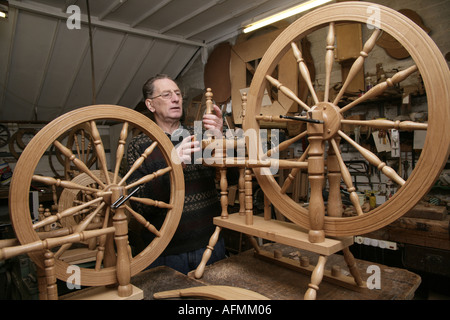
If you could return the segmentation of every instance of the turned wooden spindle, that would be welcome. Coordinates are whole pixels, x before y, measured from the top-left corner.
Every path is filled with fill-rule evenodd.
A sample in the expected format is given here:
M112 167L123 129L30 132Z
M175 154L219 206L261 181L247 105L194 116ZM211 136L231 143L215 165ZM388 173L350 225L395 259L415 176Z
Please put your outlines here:
M49 209L47 208L45 208L44 213L44 221L49 221L52 216L52 215ZM51 230L51 225L49 224L45 224L44 227L44 232L47 232Z
M253 203L252 182L252 172L250 169L246 169L245 172L245 181L244 185L245 193L245 210L246 224L248 225L252 225L253 223Z
M245 92L241 94L243 95L241 97L242 109L242 123L244 123L246 114L247 100L247 93Z
M340 113L344 113L355 106L365 101L376 97L382 94L387 88L392 87L396 84L406 79L410 75L418 70L416 64L406 69L395 74L392 78L388 78L385 82L380 83L373 87L359 98L350 103L344 107L340 109Z
M81 223L77 224L74 229L74 232L77 233L84 231L92 221L98 214L103 208L105 205L105 203L101 203L98 207L97 209L92 212L81 221ZM54 256L58 259L64 252L72 246L72 244L70 243L66 243L61 246L55 254Z
M46 250L44 254L44 265L45 277L47 285L47 299L50 300L58 300L57 282L56 275L55 260L54 255L50 250Z
M47 291L47 285L45 272L44 268L37 266L36 267L36 271L37 279L39 294L39 300L44 301L44 300L48 300Z
M140 168L142 164L145 160L153 151L157 146L159 142L155 141L144 151L144 152L133 164L126 174L121 180L118 184L120 186L124 185L131 174L135 171Z
M324 185L324 168L325 164L324 157L324 142L322 137L323 133L323 125L319 124L307 123L308 128L310 147L308 154L308 170L311 193L310 197L309 212L310 227L309 234L309 241L313 243L323 242L325 239L325 234L323 229L325 210L323 195L322 193ZM312 110L310 112L313 119L323 120L322 112L318 110Z
M239 215L245 215L245 168L239 168L239 178L238 182L239 196L239 205L240 203Z
M271 75L266 75L266 79L275 87L289 98L299 104L304 109L309 111L310 107L298 98L296 94L288 88L286 87L280 82L276 79L270 76Z
M375 154L361 146L343 132L340 130L338 130L338 134L358 150L359 153L372 165L382 172L389 178L396 183L401 186L405 184L405 181L399 176L395 170L388 166L378 158Z
M69 208L61 212L54 215L51 215L49 211L49 216L44 219L44 220L37 222L33 224L33 228L36 230L44 226L50 225L50 224L60 220L65 217L71 216L85 208L95 205L104 200L102 198L98 198L91 201L85 203L78 206Z
M116 155L116 163L114 171L113 182L113 184L116 184L118 179L119 175L120 168L122 163L122 159L125 151L125 146L128 134L128 122L124 122L122 129L120 133L117 150Z
M207 88L206 91L205 95L206 101L206 114L212 114L213 112L213 102L212 97L213 99L213 94L211 88Z
M203 275L205 267L211 256L214 249L215 244L216 245L220 235L221 227L217 226L216 226L215 230L209 241L209 242L204 252L203 251L202 259L200 263L194 272L195 278L200 279Z
M222 211L221 214L221 218L223 219L227 219L228 217L228 189L227 172L227 168L220 168L220 187L221 191L220 192L221 196L220 199Z
M271 220L272 216L272 208L271 203L267 196L264 193L264 219L267 220Z
M72 152L72 151L63 145L57 140L56 139L53 143L61 152L62 154L75 164L76 167L82 172L87 174L88 175L97 183L103 188L105 188L106 187L104 183L94 174L89 169L84 162L77 158L76 157Z
M125 206L123 205L116 209L113 218L113 225L116 230L114 236L117 254L117 260L116 265L117 279L119 284L118 289L118 295L121 297L127 297L131 295L133 291L130 281L131 277L131 263L128 252L128 226L127 217L125 213ZM125 196L124 192L125 192L124 188L118 187L114 187L112 190L112 201L118 199L121 195Z
M328 34L326 39L327 47L326 45L325 68L325 73L326 77L325 82L324 101L327 102L329 101L329 96L331 76L332 68L334 61L334 52L335 46L334 48L335 38L335 26L334 22L330 22Z
M305 301L306 300L315 300L317 295L317 291L319 290L319 286L323 278L324 271L325 269L325 265L327 258L326 256L320 255L318 259L318 261L316 267L315 267L311 276L311 282L308 286L308 288L304 296Z
M287 190L290 186L294 180L296 176L301 169L302 168L293 168L289 174L288 175L284 182L280 192L282 193L286 193ZM309 148L310 147L308 144L308 146L301 156L298 160L300 162L304 162L307 156L308 156Z
M307 136L307 131L305 131L301 133L292 138L289 139L282 142L278 145L271 149L267 151L267 153L260 158L263 159L264 159L268 157L271 157L272 153L275 153L280 152L285 150L294 143L303 138ZM305 160L300 160L303 161Z
M317 96L311 80L311 76L307 66L302 56L302 54L300 50L297 45L293 42L291 42L291 46L293 50L293 53L298 63L300 72L308 87L311 95L313 98L315 104L319 104L319 100Z
M355 61L351 67L346 78L343 85L335 99L333 103L335 105L337 105L344 93L347 88L353 79L361 69L364 65L364 61L368 56L368 55L372 50L381 31L380 29L375 29L371 36L364 45L359 57Z
M143 177L132 183L128 184L125 188L127 190L133 189L140 185L142 185L151 181L158 177L159 177L171 171L173 169L170 166L165 168L157 170L157 171L147 175Z
M339 147L335 148L330 145L328 149L327 166L328 171L327 175L329 183L329 190L327 206L327 212L328 216L335 217L342 217L343 212L343 208L340 190L341 172L339 162L335 150L340 150ZM338 147L339 143L340 139L336 139L335 141Z
M341 175L344 182L347 188L347 190L350 194L349 196L352 203L355 208L357 215L362 215L363 213L359 200L358 194L356 193L356 189L353 185L351 175L341 156L340 151L335 139L330 139L331 146L335 151L335 155L341 170Z
M110 177L108 173L108 169L105 151L103 143L95 121L91 120L93 121L90 121L91 133L93 138L97 156L98 159L100 164L100 168L103 172L105 176L107 184L111 184Z
M149 231L155 235L157 237L161 237L161 234L159 230L157 230L157 228L145 219L142 215L138 213L129 206L125 204L125 207L129 213L131 213L135 219Z
M386 130L391 129L395 129L404 131L423 130L428 130L428 123L421 123L410 121L400 121L398 120L394 121L382 119L372 120L360 120L342 119L340 124L346 124L362 126L369 126L373 129L384 129Z
M213 104L213 94L211 88L207 88L206 91L205 95L206 101L206 107L205 114L212 114L214 113ZM214 133L210 132L210 130L207 130L206 134L205 132L206 141L210 141L213 140L214 136Z

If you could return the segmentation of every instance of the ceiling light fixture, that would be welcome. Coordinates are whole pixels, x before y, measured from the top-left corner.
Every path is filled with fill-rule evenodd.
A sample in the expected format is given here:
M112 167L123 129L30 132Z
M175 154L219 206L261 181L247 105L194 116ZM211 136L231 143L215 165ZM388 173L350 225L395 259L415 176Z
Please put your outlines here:
M333 0L310 0L299 5L273 15L267 18L260 20L245 27L243 31L245 33L247 33L268 25L272 24L278 21L285 19L289 17L311 9L327 3Z
M8 1L4 0L0 0L0 18L5 18L5 20L8 16L8 11L9 5Z

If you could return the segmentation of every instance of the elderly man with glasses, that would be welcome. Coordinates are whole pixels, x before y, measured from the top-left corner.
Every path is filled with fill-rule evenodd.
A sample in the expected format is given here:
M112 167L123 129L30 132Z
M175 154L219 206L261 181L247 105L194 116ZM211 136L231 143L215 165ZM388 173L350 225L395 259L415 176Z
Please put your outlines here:
M201 151L200 141L194 139L194 128L183 126L181 122L183 113L182 102L182 94L178 86L173 79L166 75L157 75L147 81L143 87L143 92L145 103L157 125L162 129L173 142L178 155L183 164L183 170L185 182L185 198L182 216L176 232L164 252L149 267L165 265L185 274L197 267L200 262L204 251L215 228L213 224L213 217L220 216L221 210L219 194L216 188L215 179L216 175L215 168L196 163L192 159L194 153ZM170 183L168 175L163 175L146 184L140 191L140 196L162 201L168 202L170 193ZM156 148L140 168L129 179L129 183L167 166L160 152ZM137 224L130 224L130 244L139 251L149 244L155 236L151 233ZM141 155L152 142L148 136L142 134L133 138L128 148L127 160L130 167ZM134 202L133 207L159 229L163 223L167 209L150 207ZM203 127L217 136L222 136L223 124L222 114L219 107L215 105L213 114L204 114L202 121ZM210 259L209 264L224 258L226 254L224 241L221 237L215 247ZM229 170L228 178L231 184L236 183L238 176L237 171ZM138 225L139 229L133 228Z

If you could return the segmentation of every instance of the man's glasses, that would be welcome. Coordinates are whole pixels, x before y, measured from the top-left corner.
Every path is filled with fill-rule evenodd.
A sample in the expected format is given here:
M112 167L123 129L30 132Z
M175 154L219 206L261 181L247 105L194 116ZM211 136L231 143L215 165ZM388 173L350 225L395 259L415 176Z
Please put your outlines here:
M159 95L152 97L148 98L150 99L154 99L160 97L167 100L172 98L173 94L180 98L182 97L182 93L179 91L175 91L171 90L173 91L165 91Z

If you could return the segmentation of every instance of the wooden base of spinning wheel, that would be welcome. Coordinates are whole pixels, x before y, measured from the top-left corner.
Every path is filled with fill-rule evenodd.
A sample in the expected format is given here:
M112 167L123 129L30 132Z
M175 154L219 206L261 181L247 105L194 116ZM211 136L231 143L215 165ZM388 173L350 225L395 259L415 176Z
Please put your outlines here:
M225 228L244 233L248 235L257 237L316 253L320 255L316 267L297 265L298 271L304 271L311 274L311 282L304 296L305 300L315 300L317 292L322 279L329 280L336 284L349 288L360 290L365 287L360 275L355 266L354 259L348 248L353 242L353 237L347 237L338 239L326 238L323 242L315 243L310 242L308 236L308 231L303 230L294 224L286 222L266 219L258 216L253 216L252 224L247 224L244 217L238 213L229 215L227 218L221 217L214 218L214 224L221 228ZM334 276L331 271L325 271L325 265L327 257L342 250L352 277L342 276ZM255 246L256 255L265 260L270 259L269 255ZM292 264L280 259L271 260L277 263L281 263L292 269Z

